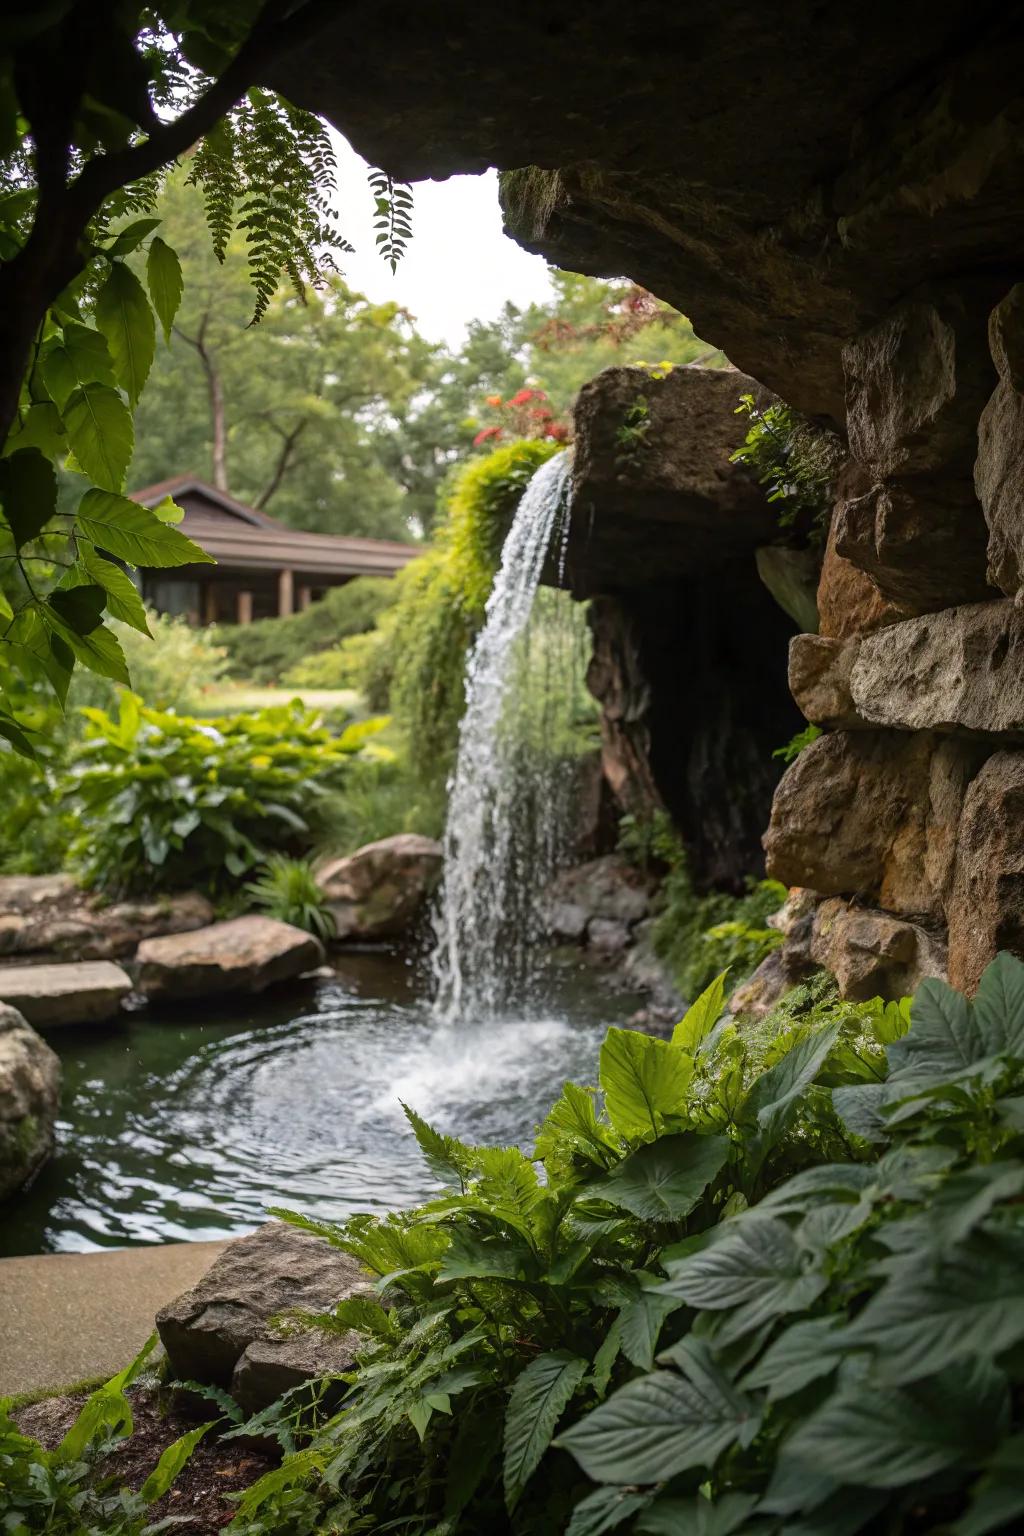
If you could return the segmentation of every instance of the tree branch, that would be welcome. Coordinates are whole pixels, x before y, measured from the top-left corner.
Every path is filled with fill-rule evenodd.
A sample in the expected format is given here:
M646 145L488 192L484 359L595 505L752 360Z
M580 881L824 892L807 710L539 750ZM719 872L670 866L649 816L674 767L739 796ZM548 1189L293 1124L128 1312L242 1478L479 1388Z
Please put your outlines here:
M274 471L268 484L253 504L257 510L265 510L267 504L280 487L289 467L296 444L307 424L307 418L302 418L291 432L282 432L283 442Z

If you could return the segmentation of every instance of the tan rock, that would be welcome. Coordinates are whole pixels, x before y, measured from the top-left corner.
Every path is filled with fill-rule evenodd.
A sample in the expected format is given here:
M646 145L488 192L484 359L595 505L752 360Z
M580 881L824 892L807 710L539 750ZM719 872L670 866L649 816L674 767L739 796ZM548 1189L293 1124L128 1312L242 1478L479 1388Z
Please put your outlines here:
M991 593L986 576L987 529L982 509L968 485L909 482L876 485L864 495L838 504L835 516L835 547L838 554L869 576L882 597L907 614L932 612L954 604L984 600Z
M34 1026L47 1027L108 1022L120 1014L122 1001L132 989L131 979L121 967L111 962L99 961L62 964L39 964L0 968L0 999L17 1010Z
M14 1008L0 1004L0 1202L14 1193L47 1157L52 1147L61 1088L61 1066L56 1054Z
M949 931L949 980L960 991L973 993L987 964L1004 948L1024 958L1024 756L1024 752L1004 751L991 755L969 787L960 823L953 884L947 903Z
M826 729L856 728L863 724L850 692L850 678L861 641L856 635L845 640L812 634L793 636L789 648L789 686L795 702L809 721Z
M938 933L883 912L851 904L839 897L822 902L815 915L810 951L814 961L835 975L842 998L862 1002L880 995L886 1001L911 994L926 976L945 977L947 960L946 947Z
M443 861L442 846L430 838L406 833L379 840L325 866L318 874L318 882L329 902L339 939L375 940L396 937L405 932L422 911L440 878Z
M824 895L858 895L898 914L939 916L950 880L957 826L967 785L985 751L974 744L937 737L930 733L838 731L826 733L802 752L779 783L765 840L768 873L786 884L808 886Z
M877 630L906 617L905 611L883 597L869 575L839 554L836 547L836 527L843 503L839 502L834 513L823 559L817 595L820 635L840 639Z
M106 904L98 894L84 891L69 876L0 877L0 954L51 955L62 960L94 960L123 958L133 955L139 943L146 938L195 929L209 924L215 916L210 902L198 892L171 893L149 901L125 901Z
M876 725L905 729L994 734L1024 737L1024 613L1008 600L957 607L890 626L883 634L863 638L848 678L853 714Z
M320 965L324 953L317 939L296 927L267 917L247 915L187 933L145 940L138 948L136 962L138 985L147 996L156 999L195 997L231 993L257 993L278 982L295 977Z

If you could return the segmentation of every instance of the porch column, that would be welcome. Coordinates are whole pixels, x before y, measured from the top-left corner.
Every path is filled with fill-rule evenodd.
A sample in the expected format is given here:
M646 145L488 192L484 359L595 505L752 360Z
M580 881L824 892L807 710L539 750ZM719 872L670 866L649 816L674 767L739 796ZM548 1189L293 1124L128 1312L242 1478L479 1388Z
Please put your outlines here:
M299 586L298 593L298 603L300 611L306 611L311 607L313 600L313 594L311 586L307 585Z
M218 589L216 583L208 582L203 589L203 622L207 625L217 624L218 618Z
M251 623L253 618L253 592L246 590L238 590L236 598L236 622L240 625L247 625Z
M282 617L290 615L294 612L294 575L292 570L286 568L279 571L278 584L278 614Z

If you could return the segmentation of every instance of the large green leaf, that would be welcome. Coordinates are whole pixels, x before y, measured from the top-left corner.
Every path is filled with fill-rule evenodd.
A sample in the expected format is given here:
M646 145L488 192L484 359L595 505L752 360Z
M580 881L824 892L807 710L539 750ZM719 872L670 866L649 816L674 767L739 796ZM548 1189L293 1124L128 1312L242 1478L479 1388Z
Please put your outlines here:
M988 1463L984 1474L972 1490L970 1508L950 1527L954 1536L988 1536L988 1533L1018 1531L1024 1524L1024 1433L1019 1433L1005 1440Z
M55 337L45 346L41 361L43 380L58 409L63 410L70 396L80 384L92 381L115 386L113 365L106 339L99 331L74 322L66 322L60 339Z
M732 1536L746 1527L747 1518L757 1505L757 1497L738 1493L727 1493L717 1498L706 1498L701 1495L684 1498L661 1498L646 1510L633 1529L639 1536Z
M934 1255L910 1253L890 1266L887 1282L849 1327L845 1337L850 1345L875 1347L879 1369L892 1381L911 1381L978 1354L993 1357L1024 1339L1024 1239L1015 1234L974 1233L968 1244L939 1261Z
M725 1003L727 971L723 971L710 984L689 1008L683 1018L675 1027L672 1038L672 1044L685 1050L693 1056L697 1052L721 1016Z
M134 565L152 568L163 568L195 563L215 563L209 555L174 527L158 518L152 511L122 496L93 488L84 495L76 513L76 531L82 537L113 556Z
M35 448L48 458L53 458L66 451L65 428L56 406L48 401L31 405L18 426L12 430L3 447L3 456L9 456L24 449Z
M732 1222L717 1242L686 1258L666 1264L671 1277L664 1286L666 1293L680 1297L691 1306L712 1310L744 1307L735 1327L746 1331L810 1305L827 1286L824 1276L808 1268L806 1260L786 1223L754 1213Z
M589 1362L563 1350L537 1357L519 1374L513 1385L505 1418L503 1475L506 1503L511 1512L551 1443L557 1421L568 1404L587 1371Z
M1008 1054L1020 1059L1024 1057L1024 963L1007 952L1000 952L984 971L974 1001L974 1019L986 1054Z
M176 253L161 237L157 236L152 239L148 252L146 272L149 291L153 306L160 320L166 342L170 341L171 329L183 294L183 280L180 262Z
M686 1093L693 1073L693 1059L682 1050L647 1034L614 1028L609 1028L600 1053L600 1082L608 1114L616 1131L625 1137L660 1133L666 1116L684 1112Z
M128 685L131 681L124 653L114 633L105 626L101 624L84 634L79 633L53 615L47 614L47 623L56 630L57 637L63 640L77 659L86 667L97 674Z
M843 1387L785 1441L780 1454L785 1461L843 1482L877 1488L895 1488L913 1484L953 1466L980 1462L998 1441L1008 1415L1008 1393L1005 1377L984 1361L962 1370L945 1372L914 1391L874 1388L857 1381Z
M217 1421L213 1420L200 1425L184 1434L167 1446L161 1455L153 1471L144 1482L140 1490L141 1499L147 1504L155 1502L164 1496L169 1490L180 1472L190 1459L197 1445Z
M780 1138L797 1110L800 1098L816 1077L838 1036L839 1026L834 1025L810 1035L793 1046L780 1061L756 1079L743 1106L744 1117L755 1120L764 1143L769 1147Z
M134 446L134 432L131 414L117 390L101 383L86 381L69 397L64 412L64 421L72 451L84 471L97 485L109 492L121 491Z
M644 1509L650 1502L650 1494L626 1491L612 1484L597 1489L575 1506L564 1536L603 1536L619 1527L631 1516Z
M839 1318L825 1317L795 1323L777 1338L743 1380L742 1385L745 1390L767 1389L769 1401L785 1398L835 1369L842 1354L841 1335L837 1336Z
M729 1138L688 1133L662 1137L643 1146L628 1156L597 1184L590 1187L592 1192L644 1220L655 1222L678 1221L689 1214L726 1162L730 1146Z
M755 1407L704 1360L690 1363L691 1380L665 1370L632 1380L555 1442L570 1451L585 1472L596 1482L628 1485L660 1482L692 1467L710 1467L724 1450L742 1440L748 1443L759 1422Z
M16 549L20 549L35 538L52 518L56 510L57 489L55 469L51 461L35 448L24 448L0 460L0 510L11 531Z
M532 1267L533 1255L528 1247L505 1238L484 1238L458 1228L452 1234L451 1243L443 1258L437 1278L441 1281L464 1279L489 1278L511 1281L523 1280Z
M92 546L84 542L80 546L80 560L88 575L104 589L107 595L106 607L111 616L124 622L142 633L150 635L147 613L135 584L121 567L103 556Z
M939 979L929 977L922 982L915 993L912 1007L910 1032L887 1049L891 1073L928 1081L960 1073L989 1054L969 1002L964 996Z
M137 403L152 364L155 351L155 326L153 312L142 286L132 270L121 261L115 261L105 282L96 299L95 316L97 327L107 340L117 381L127 394L133 406Z

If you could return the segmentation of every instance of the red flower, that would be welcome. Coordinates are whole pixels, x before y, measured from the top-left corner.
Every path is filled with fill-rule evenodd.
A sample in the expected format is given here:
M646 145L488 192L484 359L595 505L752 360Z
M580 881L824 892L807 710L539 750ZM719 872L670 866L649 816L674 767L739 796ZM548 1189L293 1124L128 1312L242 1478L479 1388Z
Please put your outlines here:
M525 404L536 399L546 399L547 397L544 391L528 389L521 389L516 394L511 397L507 403L512 406L517 406Z
M503 434L502 428L498 426L487 426L477 433L473 440L473 445L477 446L487 441L500 438Z
M559 441L563 441L567 439L569 430L566 424L555 422L551 422L547 425L545 436Z

